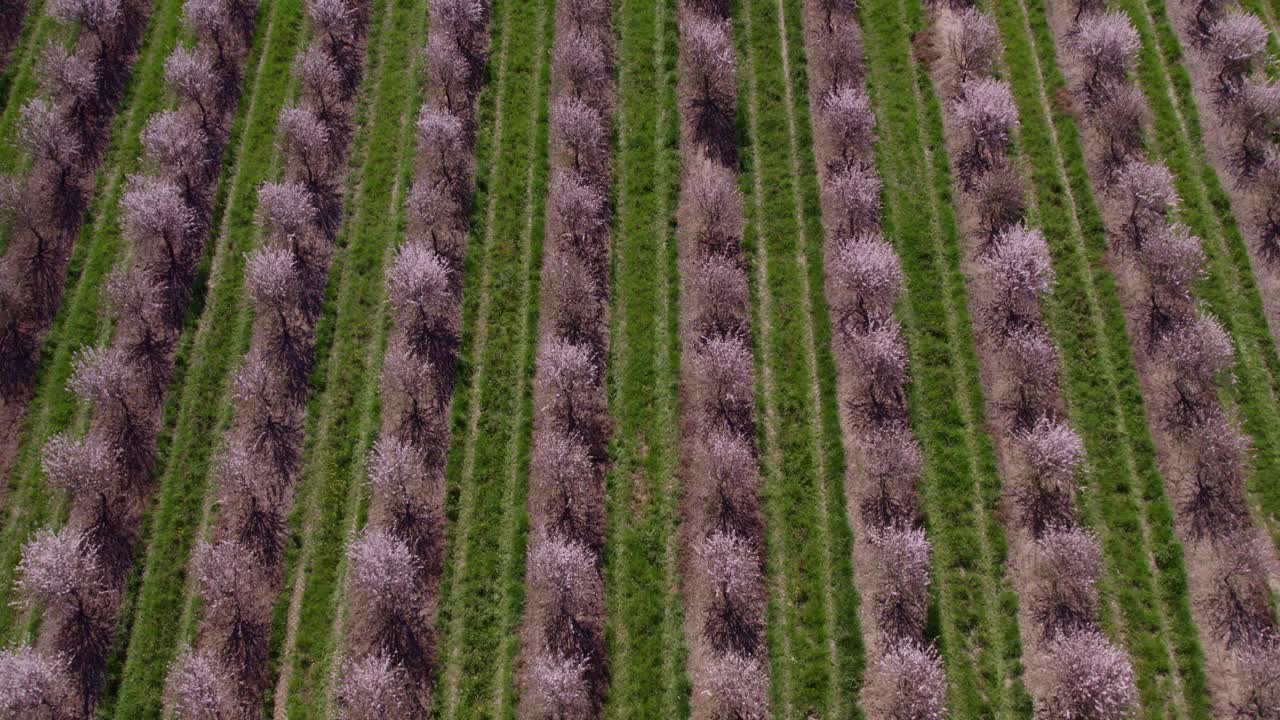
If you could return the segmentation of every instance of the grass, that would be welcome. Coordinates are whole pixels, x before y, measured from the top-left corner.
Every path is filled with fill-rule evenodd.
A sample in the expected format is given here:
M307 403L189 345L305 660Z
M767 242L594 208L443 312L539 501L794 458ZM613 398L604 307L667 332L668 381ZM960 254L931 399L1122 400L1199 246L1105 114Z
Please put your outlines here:
M145 532L145 561L132 609L132 626L127 638L119 691L114 698L108 697L102 715L131 720L160 717L164 677L181 633L176 621L183 615L189 556L198 535L213 453L230 416L226 395L230 372L248 345L252 321L242 293L245 255L255 247L258 237L254 219L258 183L275 176L279 162L274 147L276 118L291 88L289 68L302 36L302 3L298 0L274 0L271 35L265 42L256 72L251 71L245 82L245 101L251 104L251 111L243 112L232 134L239 137L239 159L221 197L221 212L214 214L219 239L197 332L189 334L181 356L180 370L186 377L179 394L171 391L167 415L174 418L162 442L157 460L158 496Z
M1007 549L997 513L1000 489L991 442L982 430L984 402L967 310L964 280L960 273L961 245L951 202L951 180L945 156L940 106L928 79L911 58L911 37L925 26L917 3L877 0L864 4L861 14L868 52L868 80L880 127L875 156L886 190L882 224L885 235L897 244L907 282L906 302L902 316L913 379L908 391L913 423L923 449L922 508L934 552L935 620L932 625L948 673L948 706L955 717L1031 717L1031 699L1022 682L1021 647L1017 624L1017 598L1004 574Z
M679 178L678 120L675 91L677 33L672 3L620 0L615 5L619 78L612 283L612 331L608 386L610 415L615 419L611 469L607 479L608 523L605 563L608 654L612 679L604 710L605 718L688 717L689 694L675 553L678 540L679 375L678 292L674 214Z
M380 363L387 328L383 279L384 264L404 224L400 203L409 187L414 150L412 113L419 104L422 69L416 51L426 40L426 3L395 3L388 32L379 44L381 75L377 82L369 123L369 146L361 170L362 179L357 202L338 242L344 266L329 364L320 364L325 392L317 401L321 410L319 433L305 458L292 525L304 548L296 582L305 584L293 651L281 661L292 666L287 711L290 718L324 718L328 698L327 685L338 638L333 620L343 595L342 572L352 513L357 513L364 481L363 462L378 423L377 402Z
M823 287L822 252L823 236L810 128L800 3L788 3L786 10L772 0L751 0L736 7L735 34L739 47L740 127L745 127L743 186L746 204L745 248L750 265L762 263L764 284L754 286L758 376L771 378L757 385L764 481L762 497L769 542L767 572L781 581L782 597L772 597L767 622L773 668L775 713L784 716L811 714L836 717L854 716L864 663L857 594L852 581L851 535L845 511L843 487L844 455L835 398L835 373Z
M1126 646L1134 667L1143 717L1161 717L1174 706L1191 718L1209 717L1204 659L1191 617L1181 546L1173 532L1172 513L1157 465L1119 295L1105 262L1107 252L1103 220L1090 188L1080 137L1073 119L1058 110L1046 116L1041 93L1052 99L1065 87L1042 3L1030 0L1026 15L1019 0L996 0L994 9L1006 46L1006 64L1022 122L1018 146L1026 161L1034 194L1029 220L1045 232L1057 272L1057 285L1044 304L1045 319L1060 351L1063 393L1069 419L1084 440L1087 454L1080 505L1083 521L1100 533L1107 570L1100 587L1103 626Z
M524 597L523 572L527 527L526 484L532 411L531 392L544 202L547 184L547 98L552 27L552 3L504 0L493 7L491 33L494 59L502 58L493 97L481 98L476 166L491 168L489 176L478 176L470 242L464 260L463 329L460 362L453 407L452 442L446 476L447 546L438 623L440 680L435 713L440 718L507 717L514 716L511 672ZM495 107L503 109L499 127Z
M40 467L40 451L48 437L60 431L85 428L88 416L65 386L76 349L108 340L110 329L100 311L98 287L116 262L123 243L119 233L118 203L128 174L136 170L140 147L139 134L152 113L166 106L168 98L163 82L163 63L180 35L178 19L182 3L178 0L165 0L155 6L133 69L130 81L113 121L109 146L96 174L96 189L68 264L64 300L43 343L34 393L21 433L18 452L10 475L5 517L0 532L0 635L11 640L31 629L20 621L22 614L13 604L13 576L23 543L33 530L59 518L62 503L59 495L47 492Z
M21 22L22 27L7 56L0 64L0 106L7 106L14 80L21 73L14 69L27 62L31 55L32 48L40 45L36 41L45 18L43 0L28 0Z
M1280 471L1280 408L1276 407L1280 389L1280 357L1266 320L1259 291L1251 270L1248 250L1230 206L1230 200L1204 150L1199 115L1192 95L1190 76L1179 60L1182 52L1162 1L1118 0L1115 6L1127 10L1142 39L1137 73L1151 110L1153 128L1148 149L1153 159L1163 160L1174 174L1176 186L1182 200L1178 216L1200 237L1207 259L1208 277L1196 288L1196 294L1219 319L1235 340L1237 360L1236 383L1223 397L1238 408L1243 427L1253 441L1253 468L1248 486L1264 516L1274 541L1280 545L1280 486L1272 481Z

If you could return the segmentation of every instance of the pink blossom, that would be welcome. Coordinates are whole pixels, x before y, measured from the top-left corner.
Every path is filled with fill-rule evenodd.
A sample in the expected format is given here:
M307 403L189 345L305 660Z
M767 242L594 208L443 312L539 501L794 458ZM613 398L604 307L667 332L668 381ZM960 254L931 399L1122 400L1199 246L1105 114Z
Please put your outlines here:
M393 664L389 658L380 654L373 654L358 660L344 660L336 678L334 693L338 720L392 720L408 717L411 710L411 704L406 692L408 682L403 669Z
M713 707L725 717L737 720L763 720L769 716L769 679L767 669L758 659L729 652L715 656L709 661L703 675L703 688L701 693L707 697Z
M878 226L881 203L881 183L879 177L870 169L855 165L830 175L823 189L829 202L840 218L839 233L845 236L852 236L872 231Z
M950 52L958 74L957 82L963 85L969 78L989 75L994 69L999 59L1001 48L999 33L993 19L976 8L967 8L959 13L957 26L948 39Z
M422 567L406 543L384 531L367 530L348 545L348 565L353 586L366 596L385 613L399 614L411 612L417 593L416 577Z
M52 606L71 609L88 602L103 590L102 571L98 559L97 548L80 533L65 526L60 532L41 530L23 546L17 569L19 593L30 603L41 602Z
M163 111L153 115L148 121L142 132L141 137L145 157L150 165L173 180L190 182L202 174L207 163L206 154L209 150L209 141L203 130L186 115L178 111Z
M855 87L841 87L825 97L820 108L820 118L825 129L833 138L836 148L848 162L853 154L865 153L870 150L874 132L875 118L869 99L864 91Z
M865 326L869 321L890 315L903 290L903 274L900 262L893 247L877 234L864 234L839 243L828 259L828 274L833 296L833 303L842 315L855 315L861 318L860 325Z
M1084 457L1084 447L1082 441L1072 428L1065 423L1047 418L1041 418L1030 429L1019 432L1015 436L1022 454L1036 476L1042 480L1056 480L1067 481L1071 479L1077 467Z
M77 496L85 495L92 496L109 492L120 479L120 449L93 435L77 441L64 433L52 437L44 446L41 467L49 483L55 487Z
M920 646L913 642L903 642L892 645L876 664L865 692L875 717L909 720L942 720L947 717L946 696L946 680L941 658L932 646Z
M315 219L317 212L309 194L301 184L288 182L283 183L265 182L258 188L258 208L259 222L269 235L279 238L289 238L302 234Z
M292 252L287 249L275 247L264 247L250 255L246 264L246 285L251 302L261 312L286 312L295 306L301 287L301 279L295 264Z
M1048 648L1047 668L1049 695L1036 711L1049 720L1121 720L1128 717L1137 700L1132 669L1124 652L1113 645L1099 632L1086 631L1064 636L1054 641Z
M554 655L544 655L534 662L529 672L529 689L532 703L545 717L560 720L588 720L593 716L594 704L590 684L586 677L590 666L588 658L573 658Z
M23 718L31 720L57 720L63 716L63 710L73 695L66 662L61 656L45 653L28 646L21 646L16 648L0 651L0 715L9 718Z
M1098 92L1109 82L1122 82L1134 65L1141 43L1137 32L1123 12L1089 14L1081 19L1068 45L1085 64L1090 75L1086 85L1094 92Z
M197 651L186 647L174 662L166 680L166 696L168 708L178 720L228 720L236 715L239 710L236 681L222 661L207 650Z
M968 135L970 143L982 152L993 156L1002 155L1010 140L1012 131L1018 126L1018 111L1008 84L1004 81L987 78L981 78L965 82L961 95L953 102L953 110L957 122Z

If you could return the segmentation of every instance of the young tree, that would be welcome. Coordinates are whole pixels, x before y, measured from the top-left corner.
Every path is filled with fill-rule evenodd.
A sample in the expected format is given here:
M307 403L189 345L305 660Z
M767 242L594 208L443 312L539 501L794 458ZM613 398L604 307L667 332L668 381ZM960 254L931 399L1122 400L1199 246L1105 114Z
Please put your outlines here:
M847 333L862 333L868 329L873 321L889 318L903 291L903 275L899 259L893 247L877 233L870 233L838 241L828 260L828 283L833 308L837 314L836 327Z
M165 82L182 103L188 103L195 106L199 112L201 129L207 134L212 136L220 130L214 123L220 120L217 110L217 100L220 88L219 78L214 68L213 61L203 52L189 50L179 45L170 55L165 64Z
M548 536L535 541L530 552L528 573L531 597L541 622L546 653L553 656L587 658L601 658L603 638L599 624L599 616L602 611L603 588L596 555L584 544L570 540Z
M981 259L992 290L991 325L996 334L1003 335L1016 328L1037 324L1041 297L1048 292L1054 281L1054 273L1047 245L1039 229L1029 229L1022 224L1005 228L996 238L992 252Z
M1136 254L1142 252L1144 243L1152 232L1162 225L1168 212L1178 204L1179 199L1173 185L1173 176L1165 164L1149 164L1138 159L1120 168L1116 173L1113 191L1129 205L1127 218L1122 226L1123 236L1113 239L1113 247L1118 254Z
M752 658L761 648L763 628L763 570L759 548L754 542L733 532L714 531L703 540L697 550L710 591L703 620L702 634L717 655L734 654Z
M952 111L965 139L966 149L962 151L958 162L960 178L968 190L978 178L1003 161L1012 132L1018 125L1018 112L1008 85L1005 81L987 78L969 80L962 87L960 94L952 103Z
M732 336L711 336L705 338L695 350L693 360L695 382L710 424L742 436L753 435L754 383L754 363L751 349L741 338Z
M196 551L196 572L199 583L206 626L209 630L209 641L217 643L217 651L232 677L248 689L259 689L266 683L270 624L271 593L264 591L271 586L255 553L234 540L222 540L212 544L201 542Z
M242 716L241 708L238 700L236 683L220 659L208 652L184 648L175 661L166 679L165 696L167 708L177 720L236 720Z
M1078 435L1066 424L1047 418L1041 418L1031 427L1014 435L1021 454L1027 466L1026 478L1013 492L1015 504L1019 509L1023 524L1038 538L1058 527L1070 527L1074 520L1075 471L1084 456L1084 446Z
M769 679L767 670L759 659L730 652L717 655L710 659L704 672L702 693L707 696L718 717L731 718L735 720L763 720L769 717Z
M543 654L533 664L529 671L528 684L532 704L543 718L559 720L588 720L594 716L597 700L588 677L590 673L590 661L587 657L551 654Z
M840 161L830 169L834 172L849 167L869 153L874 137L875 119L868 96L860 88L852 86L840 86L825 96L819 109L821 126L829 137L833 148L840 153Z
M1053 641L1048 648L1046 679L1049 691L1047 697L1037 709L1037 715L1050 720L1122 720L1129 717L1137 699L1132 669L1124 652L1114 646L1098 631L1086 631L1063 636Z
M448 435L446 413L452 378L446 376L427 358L416 354L401 342L389 350L384 361L383 373L385 392L384 414L394 420L394 433L414 446L422 456L422 461L433 467L443 462L446 456Z
M875 531L885 531L894 526L910 526L916 522L917 506L916 488L919 480L922 463L920 448L909 428L898 425L875 427L867 433L864 439L865 470L867 477L859 503L859 509L864 521Z
M422 624L419 609L421 600L417 580L421 569L415 556L407 544L385 531L367 530L348 546L348 561L353 589L362 600L359 613L367 624L370 654L383 654L394 664L407 668L412 676L427 668L430 652L430 630Z
M599 551L603 541L604 523L602 487L587 447L580 436L555 430L547 430L536 435L530 467L533 479L540 495L545 495L544 505L550 534L585 544L594 551Z
M1070 39L1070 47L1085 65L1088 76L1084 84L1084 92L1089 104L1096 107L1100 106L1106 90L1113 85L1124 84L1127 76L1135 65L1137 52L1141 46L1139 36L1126 15L1121 12L1091 14L1081 19Z
M704 147L709 157L727 166L736 160L735 120L736 116L736 75L735 52L730 36L728 19L716 19L691 12L679 22L681 36L689 103L695 140Z
M881 206L881 184L879 176L871 168L855 165L830 175L823 188L828 201L840 218L835 232L840 236L851 237L875 231L878 226Z
M909 642L892 645L879 660L864 692L869 704L874 710L874 716L899 720L943 720L947 717L946 696L946 680L941 658L933 646L921 646Z
M985 77L992 74L998 62L1002 49L998 29L993 19L976 8L967 8L959 13L955 29L949 34L948 41L949 50L954 67L954 76L952 80L955 88L962 88L972 78Z
M386 655L372 654L358 660L344 660L334 685L336 715L339 720L409 720L417 709L407 693L408 681L402 668L395 665Z
M1089 531L1076 527L1053 527L1037 538L1033 563L1034 598L1031 611L1046 640L1096 629L1096 584L1100 571L1101 556L1097 539Z
M407 200L407 211L411 224L410 237L422 238L429 242L430 249L451 267L458 268L462 262L461 251L467 230L467 208L470 201L470 184L464 182L461 194L443 186L430 177L418 177L414 182Z
M1255 15L1245 12L1227 13L1212 26L1206 49L1213 61L1218 72L1218 99L1220 103L1229 104L1237 100L1244 85L1245 77L1253 72L1256 64L1264 54L1269 33L1265 25Z

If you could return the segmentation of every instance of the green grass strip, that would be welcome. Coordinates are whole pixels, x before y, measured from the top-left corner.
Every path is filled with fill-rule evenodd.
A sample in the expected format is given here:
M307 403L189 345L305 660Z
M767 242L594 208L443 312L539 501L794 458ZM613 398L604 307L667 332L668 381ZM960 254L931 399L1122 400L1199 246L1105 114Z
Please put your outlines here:
M1044 304L1045 319L1060 351L1063 393L1070 421L1085 442L1087 457L1080 503L1083 521L1099 532L1106 559L1106 574L1100 586L1103 626L1126 645L1134 666L1143 718L1163 717L1177 705L1193 718L1209 718L1204 659L1190 612L1182 548L1173 532L1172 514L1155 457L1119 295L1105 262L1107 250L1103 220L1091 191L1080 138L1073 119L1058 109L1046 117L1040 91L1051 99L1066 87L1056 63L1055 45L1041 0L1027 0L1028 15L1019 0L998 0L994 3L1006 50L1006 63L1022 123L1019 148L1025 156L1036 201L1029 220L1043 229L1053 257L1058 283ZM1112 603L1118 606L1120 617L1113 617ZM1027 35L1028 23L1036 37Z
M677 586L679 421L678 400L679 369L677 251L674 222L679 177L678 116L675 97L677 44L674 3L663 0L617 0L613 17L618 35L618 132L615 186L616 221L613 238L611 358L608 385L610 414L616 422L611 455L614 461L607 479L608 521L605 562L608 652L611 678L604 714L606 718L687 718L690 686L686 673L681 599Z
M907 281L906 307L902 316L913 378L908 392L913 421L925 458L920 494L927 530L934 547L935 620L932 624L947 669L950 713L956 718L1032 717L1031 700L1022 682L1021 645L1016 618L1018 600L1004 573L1007 550L998 515L1000 488L991 441L982 428L984 403L967 309L965 284L959 270L962 248L951 201L951 180L944 150L941 109L927 76L914 63L910 41L925 25L918 4L892 0L870 0L860 11L868 54L868 83L877 112L878 134L875 157L885 186L884 232L898 247Z
M75 31L67 29L46 13L43 0L30 0L23 29L18 42L13 49L0 78L0 105L4 106L0 118L0 171L8 173L16 172L28 163L26 153L15 144L15 133L21 107L40 91L36 71L39 60L47 44L52 41L68 45L75 40Z
M504 56L497 92L502 110L500 132L494 132L495 105L483 97L477 135L477 167L490 167L492 174L478 177L470 239L464 263L463 331L446 485L447 543L439 619L438 667L442 681L437 692L437 717L464 718L513 717L511 672L524 599L523 569L527 529L526 484L532 412L531 392L547 170L547 102L553 29L551 2L504 0L493 7L491 62ZM478 413L476 427L471 425L473 411Z
M1180 59L1182 52L1162 1L1116 0L1117 7L1127 10L1142 39L1137 72L1150 107L1153 125L1149 150L1153 158L1167 162L1182 200L1178 216L1202 239L1207 261L1208 278L1197 285L1196 292L1232 335L1237 349L1236 383L1223 396L1238 406L1243 427L1253 441L1253 469L1248 488L1260 506L1274 541L1280 545L1280 484L1273 481L1280 473L1280 360L1266 318L1246 245L1232 211L1229 198L1203 148L1199 115L1192 95L1190 78Z
M739 115L744 139L742 184L746 201L745 251L752 267L766 257L766 287L756 287L756 365L769 365L773 388L758 383L759 422L763 439L770 417L776 424L777 457L768 458L770 443L764 442L762 502L770 538L768 573L781 575L783 599L771 603L767 624L773 665L775 713L843 717L854 717L865 662L851 562L852 537L846 517L843 487L844 456L836 404L835 373L823 287L821 215L811 139L801 3L787 3L782 17L777 0L751 0L735 5L735 35L739 48ZM783 52L789 53L790 79L784 73ZM754 198L758 179L763 195ZM814 385L822 402L815 407ZM784 656L781 644L789 646L791 654ZM769 318L758 317L768 307ZM758 303L765 292L769 301Z
M165 0L156 4L126 90L112 124L109 147L97 172L95 192L67 267L66 293L41 350L41 363L10 478L4 525L0 532L0 636L11 638L24 629L14 625L22 613L13 604L13 577L23 543L33 531L57 517L61 498L45 488L40 465L40 451L49 436L87 420L74 395L66 389L73 353L83 346L105 341L109 330L100 311L99 288L106 273L114 266L123 242L119 237L118 204L128 174L136 170L140 151L139 134L152 113L166 105L168 96L163 82L163 63L179 37L181 0Z
M341 572L348 533L364 481L364 458L377 426L378 414L369 412L378 395L381 357L386 331L383 265L402 227L401 200L409 187L415 146L413 112L420 105L421 67L417 50L426 42L426 0L394 4L388 35L379 44L382 68L370 114L370 144L360 172L363 178L356 207L349 209L350 221L337 241L345 260L330 362L319 367L326 375L319 437L305 460L293 526L295 534L302 534L305 525L311 525L311 534L303 536L305 561L301 579L305 584L293 653L281 661L292 665L287 711L290 718L324 717L330 668L338 639L333 630L342 593Z
M22 27L6 58L0 61L0 106L7 106L10 91L18 74L14 69L28 61L33 47L44 47L35 41L39 38L42 25L45 18L44 0L28 0L22 20Z
M120 688L110 715L123 720L140 720L160 718L164 677L178 644L187 581L188 559L198 535L212 457L229 417L227 394L230 372L248 346L252 320L242 293L245 255L256 246L258 235L254 221L257 185L275 175L277 164L274 148L276 120L290 88L289 69L300 38L302 23L302 0L275 0L271 24L272 32L256 72L246 78L244 101L252 108L241 118L239 161L214 226L219 234L217 272L211 274L199 328L183 356L190 365L182 369L186 377L172 414L176 416L157 466L159 493L148 529L144 564L127 644Z

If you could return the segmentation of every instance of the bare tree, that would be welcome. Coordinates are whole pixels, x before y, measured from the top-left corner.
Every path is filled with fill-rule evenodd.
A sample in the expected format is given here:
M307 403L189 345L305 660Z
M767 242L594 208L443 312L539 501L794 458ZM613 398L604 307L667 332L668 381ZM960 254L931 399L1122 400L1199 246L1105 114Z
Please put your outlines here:
M298 424L288 387L277 375L277 369L259 353L250 353L232 381L233 398L242 411L250 450L266 460L266 465L276 476L276 482L285 483L292 477L298 466L302 431Z

